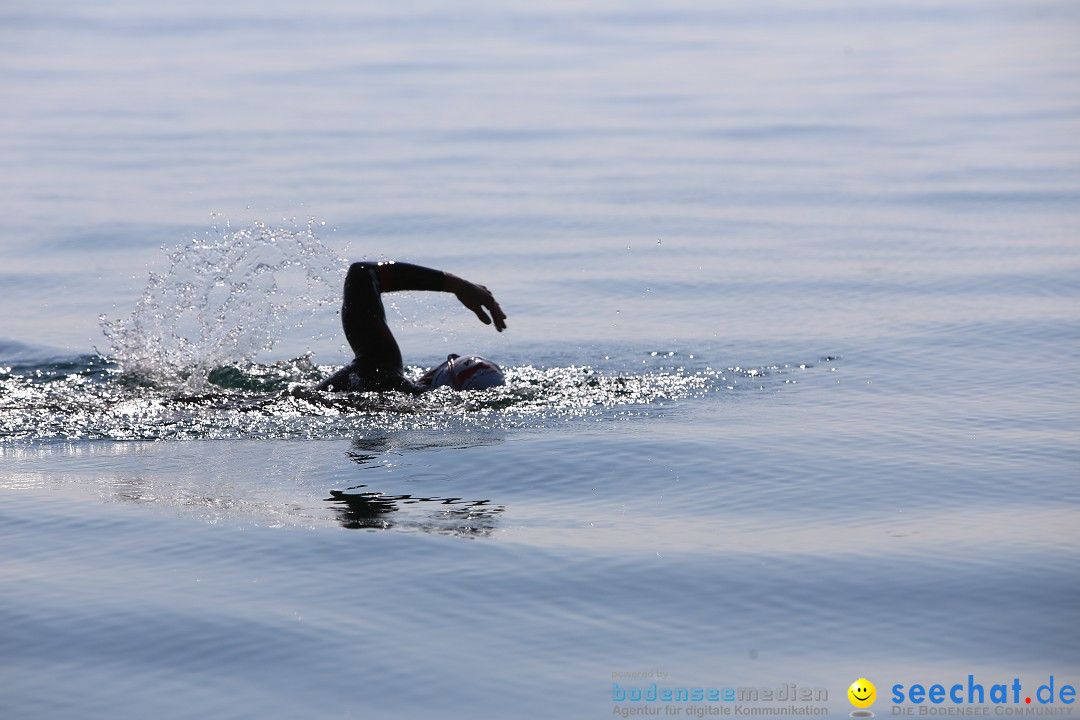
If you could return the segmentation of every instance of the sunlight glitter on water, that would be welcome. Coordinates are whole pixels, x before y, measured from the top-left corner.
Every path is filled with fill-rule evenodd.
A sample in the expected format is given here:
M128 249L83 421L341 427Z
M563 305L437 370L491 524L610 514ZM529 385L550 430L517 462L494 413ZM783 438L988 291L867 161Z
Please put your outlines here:
M211 370L201 391L192 393L185 382L149 384L143 374L133 376L103 358L87 356L59 364L16 367L0 375L0 437L15 440L78 439L213 439L313 437L346 437L375 428L442 428L462 424L489 427L541 426L547 422L588 415L602 416L633 407L662 410L664 402L719 392L774 389L793 382L809 368L734 368L692 371L677 368L633 373L615 373L582 366L547 368L524 366L506 368L507 386L462 394L442 388L417 397L399 393L327 393L308 389L333 368L313 366L306 357L272 364L238 363Z

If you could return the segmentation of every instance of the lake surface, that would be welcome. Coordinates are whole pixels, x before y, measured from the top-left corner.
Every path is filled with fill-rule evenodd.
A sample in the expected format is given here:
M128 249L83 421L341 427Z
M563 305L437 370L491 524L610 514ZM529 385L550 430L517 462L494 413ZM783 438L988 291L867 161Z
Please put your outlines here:
M1080 7L1068 2L739 4L639 3L209 3L8 3L0 11L0 190L5 198L0 237L0 712L4 718L334 718L586 718L731 714L849 716L848 686L861 677L877 685L876 716L982 710L989 715L1077 713L1065 688L1080 685L1080 51ZM398 259L445 269L490 287L510 317L502 335L480 324L450 296L410 293L385 298L408 365L417 373L453 352L481 352L508 369L502 390L408 398L305 390L349 358L336 311L348 260ZM918 702L915 687L939 684L946 699Z

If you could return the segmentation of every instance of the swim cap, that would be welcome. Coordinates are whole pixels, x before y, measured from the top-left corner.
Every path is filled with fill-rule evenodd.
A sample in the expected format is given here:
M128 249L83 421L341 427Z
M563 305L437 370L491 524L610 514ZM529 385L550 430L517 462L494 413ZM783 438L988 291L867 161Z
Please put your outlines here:
M504 385L505 379L502 371L496 364L479 356L459 356L451 353L445 363L427 372L424 378L432 388L446 386L459 390L477 390Z

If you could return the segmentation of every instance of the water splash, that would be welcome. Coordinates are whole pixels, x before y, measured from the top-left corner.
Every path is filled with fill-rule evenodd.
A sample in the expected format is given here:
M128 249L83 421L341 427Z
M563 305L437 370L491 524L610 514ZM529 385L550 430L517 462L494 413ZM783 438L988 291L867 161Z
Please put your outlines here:
M316 237L313 219L301 230L274 228L261 223L239 230L227 230L218 237L195 238L169 255L169 269L163 274L151 273L146 290L128 319L110 320L102 314L100 324L111 346L109 358L126 374L155 385L178 386L191 391L206 387L210 373L227 364L250 362L260 353L271 350L283 333L300 326L317 310L340 301L340 283L347 263Z

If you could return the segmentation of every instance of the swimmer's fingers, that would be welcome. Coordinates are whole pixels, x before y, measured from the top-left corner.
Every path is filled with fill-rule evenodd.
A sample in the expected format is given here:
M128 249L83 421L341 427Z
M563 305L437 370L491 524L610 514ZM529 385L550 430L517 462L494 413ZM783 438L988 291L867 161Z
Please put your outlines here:
M482 308L478 306L478 307L471 308L481 322L489 326L492 322L491 318L488 316Z
M506 316L492 294L486 287L458 279L453 290L462 304L474 312L479 320L488 326L494 323L495 328L500 332L506 328Z
M487 293L487 297L480 302L480 304L468 306L476 315L480 321L487 325L491 325L493 322L497 331L502 332L506 327L506 315L490 293Z
M506 327L506 316L492 294L485 286L479 285L472 286L477 292L474 299L477 304L469 306L483 323L490 325L493 321L497 331L502 332Z
M495 327L497 331L501 332L506 329L506 316L497 302L489 293L490 300L489 311L494 322Z

